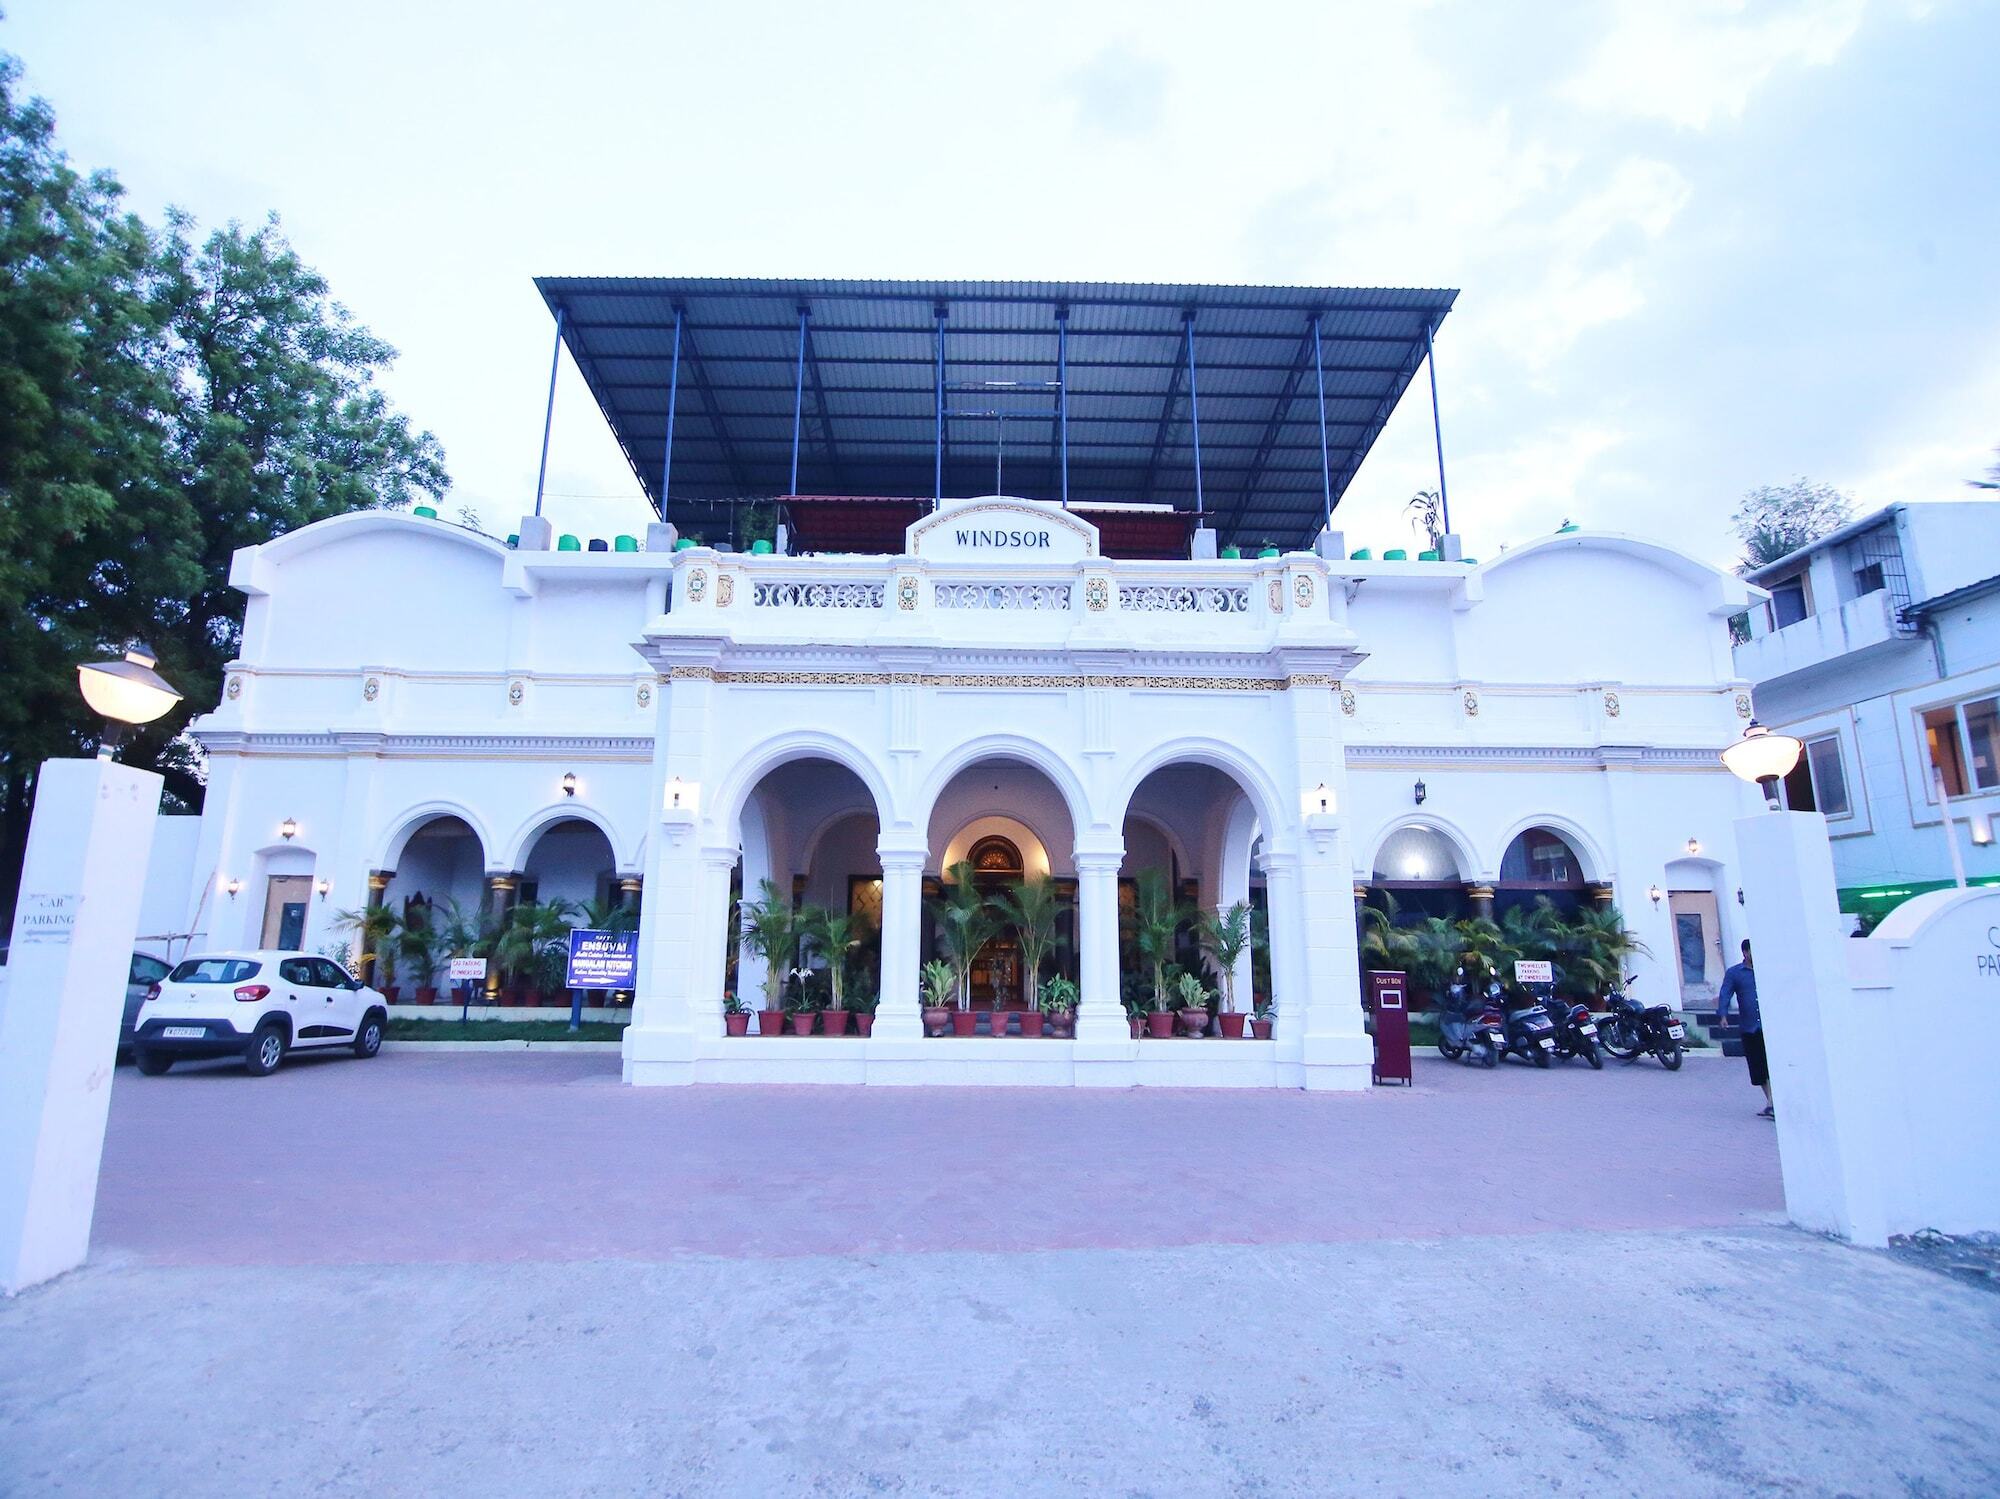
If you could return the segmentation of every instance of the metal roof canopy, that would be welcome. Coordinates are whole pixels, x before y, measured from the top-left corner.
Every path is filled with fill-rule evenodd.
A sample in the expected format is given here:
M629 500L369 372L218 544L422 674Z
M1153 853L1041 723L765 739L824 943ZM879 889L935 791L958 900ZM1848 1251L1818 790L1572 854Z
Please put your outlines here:
M593 395L653 505L686 530L733 525L729 503L809 492L923 498L1002 492L1042 499L1160 502L1204 514L1225 541L1307 542L1339 500L1425 357L1431 337L1455 300L1456 291L1091 283L539 277L536 283Z

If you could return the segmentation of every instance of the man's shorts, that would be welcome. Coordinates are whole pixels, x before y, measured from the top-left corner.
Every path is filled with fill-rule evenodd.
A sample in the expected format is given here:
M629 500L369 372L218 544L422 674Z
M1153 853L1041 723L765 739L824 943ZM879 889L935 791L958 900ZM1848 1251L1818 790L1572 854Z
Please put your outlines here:
M1761 1087L1767 1084L1769 1079L1768 1066L1764 1037L1761 1030L1743 1033L1741 1039L1752 1085Z

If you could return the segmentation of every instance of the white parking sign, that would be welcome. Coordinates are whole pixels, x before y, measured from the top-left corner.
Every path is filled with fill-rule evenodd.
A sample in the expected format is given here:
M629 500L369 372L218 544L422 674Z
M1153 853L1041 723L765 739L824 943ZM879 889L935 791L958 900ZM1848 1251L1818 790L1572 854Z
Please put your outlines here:
M452 983L482 980L486 977L487 963L486 958L451 958L449 966L449 978Z
M1520 960L1515 963L1515 977L1518 984L1544 984L1553 982L1553 964L1546 960Z

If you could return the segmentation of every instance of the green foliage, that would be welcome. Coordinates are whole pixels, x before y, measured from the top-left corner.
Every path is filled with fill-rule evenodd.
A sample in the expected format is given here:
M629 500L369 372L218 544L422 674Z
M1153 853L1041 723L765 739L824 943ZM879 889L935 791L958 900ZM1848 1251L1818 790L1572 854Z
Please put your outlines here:
M1031 991L1039 985L1043 967L1047 959L1060 945L1059 922L1070 908L1047 876L1034 876L1013 884L996 894L990 903L1001 921L1012 926L1021 949Z
M739 903L740 936L743 944L765 961L765 1008L779 1008L787 970L792 964L799 936L797 917L790 900L770 878L759 881L759 897Z
M1176 987L1179 1007L1183 1009L1206 1009L1211 995L1196 974L1184 971L1179 977Z
M1043 1013L1053 1015L1069 1014L1075 1010L1078 1000L1078 985L1059 974L1043 982L1038 992L1038 1007Z
M1452 922L1434 916L1415 923L1398 923L1392 896L1386 910L1364 907L1362 951L1364 968L1405 971L1413 988L1438 993L1448 986L1456 969L1463 967L1469 980L1481 984L1494 975L1511 985L1516 960L1547 960L1557 965L1557 992L1576 1000L1594 999L1624 976L1624 965L1631 956L1649 952L1614 908L1587 908L1567 918L1545 897L1538 897L1532 906L1509 908L1498 923L1479 917Z
M500 920L490 954L502 973L549 995L566 989L568 938L581 909L571 900L554 899L544 902L523 902L509 909Z
M142 640L156 651L160 671L184 696L174 711L129 735L120 758L164 775L169 809L200 807L199 753L181 731L220 698L223 666L238 653L245 600L226 581L234 550L343 511L440 497L449 486L438 442L391 408L375 382L395 351L356 323L290 247L274 219L249 232L234 224L201 237L187 214L171 211L157 232L125 210L113 176L78 174L59 147L48 105L21 96L19 62L0 54L0 433L0 652L10 689L0 697L1 906L12 889L40 760L92 751L102 730L75 690L75 665Z
M921 975L926 1007L931 1008L945 1008L951 1005L953 992L956 981L956 973L951 964L940 959L932 959L922 964Z
M353 933L359 944L358 961L363 964L374 962L373 980L379 988L394 984L399 950L398 939L404 927L400 919L387 905L371 903L358 910L344 910L337 913L334 924L338 929Z
M1000 922L990 902L976 886L973 865L962 860L946 871L942 897L928 903L938 931L938 941L955 976L959 1008L970 1008L969 971L979 951L999 930Z
M1236 968L1243 954L1262 942L1252 908L1245 902L1239 901L1223 912L1202 912L1198 925L1199 940L1217 975L1225 1010L1231 1012L1237 1010L1235 988Z
M798 913L798 928L812 948L826 964L832 1008L842 1009L848 961L854 950L864 941L868 926L865 919L852 913L809 904Z
M1418 490L1406 504L1406 510L1412 512L1411 525L1424 540L1428 549L1441 551L1444 532L1443 503L1438 490Z
M1174 897L1167 875L1158 868L1140 870L1135 878L1135 897L1129 920L1129 935L1134 951L1152 975L1152 1008L1163 1013L1171 1004L1166 969L1173 960L1179 931L1193 914Z
M1762 486L1747 493L1732 516L1732 524L1745 548L1740 570L1749 571L1776 560L1836 530L1852 517L1853 499L1829 485L1813 482L1802 476L1783 486Z
M639 913L636 907L620 899L592 899L581 907L580 925L588 929L610 932L622 932L636 930L639 920Z

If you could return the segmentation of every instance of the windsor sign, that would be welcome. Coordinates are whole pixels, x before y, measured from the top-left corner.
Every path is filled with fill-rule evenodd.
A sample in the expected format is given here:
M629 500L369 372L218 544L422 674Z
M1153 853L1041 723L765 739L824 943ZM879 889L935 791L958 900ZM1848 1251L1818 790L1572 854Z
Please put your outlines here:
M908 527L905 550L910 555L938 561L959 561L1067 563L1098 557L1097 530L1091 523L1053 503L1003 497L951 502Z

